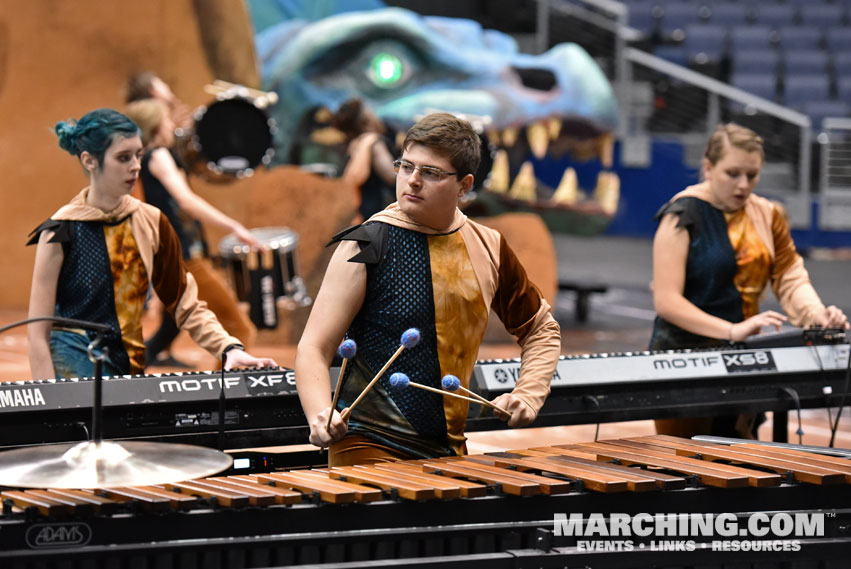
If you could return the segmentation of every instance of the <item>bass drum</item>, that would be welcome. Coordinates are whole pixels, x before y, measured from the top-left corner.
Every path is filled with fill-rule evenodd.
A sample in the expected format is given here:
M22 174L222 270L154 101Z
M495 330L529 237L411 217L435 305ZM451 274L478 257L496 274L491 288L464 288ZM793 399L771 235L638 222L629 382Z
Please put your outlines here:
M274 155L273 141L276 128L274 119L269 118L264 110L258 107L251 98L235 97L213 102L208 106L199 108L194 114L195 124L193 132L183 137L183 148L182 157L187 171L211 181L224 182L252 175L259 165L269 165Z

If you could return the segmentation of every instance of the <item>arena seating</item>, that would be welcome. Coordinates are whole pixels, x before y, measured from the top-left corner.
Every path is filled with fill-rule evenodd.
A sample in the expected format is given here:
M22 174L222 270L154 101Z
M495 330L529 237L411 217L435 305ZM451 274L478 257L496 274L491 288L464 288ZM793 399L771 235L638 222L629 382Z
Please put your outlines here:
M643 33L658 56L712 75L737 87L808 114L817 130L824 116L849 116L851 106L851 0L621 0L629 9L629 24Z

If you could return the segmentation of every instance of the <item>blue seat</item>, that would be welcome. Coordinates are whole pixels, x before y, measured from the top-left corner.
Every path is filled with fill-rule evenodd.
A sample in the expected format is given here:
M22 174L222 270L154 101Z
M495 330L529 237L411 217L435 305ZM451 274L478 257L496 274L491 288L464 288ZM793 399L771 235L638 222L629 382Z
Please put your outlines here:
M799 75L810 73L816 74L818 73L829 74L829 57L826 51L819 50L794 50L790 51L786 51L784 57L784 74Z
M835 52L842 50L851 50L851 28L845 27L829 28L825 34L825 41L828 49Z
M819 27L800 25L798 26L788 26L784 27L779 30L779 40L784 50L803 49L807 50L820 48L822 41L822 31Z
M689 61L684 45L663 45L661 46L656 46L653 53L657 56L673 63L684 66L687 66Z
M851 76L851 49L832 53L832 66L835 78L840 79L847 76Z
M766 2L762 2L754 7L754 12L753 16L756 23L760 25L765 25L775 29L794 24L797 16L797 7L786 4L773 4Z
M734 74L755 73L770 73L776 75L779 69L780 59L780 55L778 51L773 49L757 49L755 50L746 50L733 54L731 62L732 66L732 71Z
M655 30L658 23L658 16L659 10L656 2L652 0L642 0L638 1L633 1L628 4L628 25L641 31L647 35L651 35Z
M749 93L772 101L776 100L777 90L777 77L775 74L763 73L750 73L742 74L734 73L730 79L730 84Z
M713 5L710 9L710 16L709 20L711 24L731 27L748 23L752 18L752 7L743 3L724 3Z
M814 100L803 103L798 109L805 114L809 116L812 122L812 126L815 131L820 131L823 119L830 117L835 117L844 118L849 116L849 110L851 110L851 106L844 101L838 100Z
M737 26L733 28L730 34L730 47L734 54L741 50L750 49L765 49L773 47L775 40L775 36L770 27L756 25L754 26Z
M676 3L669 1L662 6L662 16L659 26L664 37L672 37L678 29L682 34L687 27L701 22L701 16L699 10L702 6L694 2Z
M837 80L837 89L838 99L850 105L851 105L851 76L847 76L841 77Z
M817 100L826 100L830 98L830 85L828 76L824 73L820 74L815 74L809 73L797 75L792 75L787 73L784 77L784 93L783 100L787 106L799 107L808 101Z
M845 6L836 4L813 3L801 8L800 14L802 23L809 25L815 25L823 28L834 27L843 25L845 18Z
M727 32L723 26L707 25L687 26L683 44L687 55L690 60L703 59L704 55L707 61L718 62L722 59L726 51Z

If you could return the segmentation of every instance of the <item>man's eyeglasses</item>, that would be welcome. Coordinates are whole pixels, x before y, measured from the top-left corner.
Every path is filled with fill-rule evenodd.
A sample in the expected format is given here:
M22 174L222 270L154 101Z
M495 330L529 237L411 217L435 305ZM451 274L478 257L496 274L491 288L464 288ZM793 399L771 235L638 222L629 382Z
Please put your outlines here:
M415 170L419 170L421 178L426 182L440 182L447 176L456 175L456 172L447 172L435 167L427 166L416 166L412 163L404 160L395 160L393 164L395 172L406 177L411 176Z

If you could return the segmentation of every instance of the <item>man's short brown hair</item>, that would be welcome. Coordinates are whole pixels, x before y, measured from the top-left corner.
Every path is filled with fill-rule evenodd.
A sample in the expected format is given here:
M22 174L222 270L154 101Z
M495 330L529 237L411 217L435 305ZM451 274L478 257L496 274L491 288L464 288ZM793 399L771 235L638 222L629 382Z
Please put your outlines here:
M411 127L407 133L402 148L406 151L412 144L420 144L449 159L459 180L469 174L475 175L481 159L481 140L468 121L456 117L447 113L435 113L426 116Z

